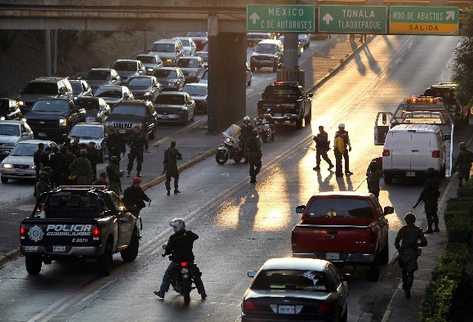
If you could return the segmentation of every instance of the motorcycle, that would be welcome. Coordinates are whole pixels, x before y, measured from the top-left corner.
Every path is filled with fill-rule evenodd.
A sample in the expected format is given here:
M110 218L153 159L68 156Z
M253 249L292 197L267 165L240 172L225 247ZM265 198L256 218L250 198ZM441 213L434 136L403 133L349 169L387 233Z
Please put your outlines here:
M271 115L267 114L265 114L263 118L259 118L255 120L256 128L258 135L262 140L264 143L273 142L275 137L275 131L274 126L272 123Z
M225 164L229 159L233 159L236 163L240 163L243 157L243 152L240 144L239 139L241 129L237 124L232 124L229 128L222 133L224 137L224 142L217 148L216 157L216 162L221 165Z
M186 261L181 261L176 263L175 262L176 266L171 275L171 286L176 292L184 297L184 302L187 306L190 302L190 294L193 288L193 281L194 283L193 277L191 273L191 268L192 262ZM165 245L162 247L165 248Z

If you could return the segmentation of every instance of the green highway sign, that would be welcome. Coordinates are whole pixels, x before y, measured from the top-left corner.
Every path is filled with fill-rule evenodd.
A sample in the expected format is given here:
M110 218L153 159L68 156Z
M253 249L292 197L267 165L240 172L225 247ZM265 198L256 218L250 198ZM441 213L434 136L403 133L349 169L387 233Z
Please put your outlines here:
M337 33L378 34L387 34L388 7L384 6L366 6L332 5L321 5L319 8L318 32Z
M390 25L389 30L391 34L405 34L426 35L430 34L441 35L457 35L459 31L459 9L456 7L442 7L420 6L390 6Z
M298 32L302 33L311 32L315 32L316 20L316 8L312 5L247 5L247 32Z

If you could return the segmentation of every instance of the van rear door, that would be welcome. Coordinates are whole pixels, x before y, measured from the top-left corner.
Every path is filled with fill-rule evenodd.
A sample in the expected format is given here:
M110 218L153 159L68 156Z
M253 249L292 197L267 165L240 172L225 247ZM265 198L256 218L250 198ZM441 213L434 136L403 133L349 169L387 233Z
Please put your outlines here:
M384 146L383 157L383 169L386 170L392 169L399 170L411 170L411 151L410 147L411 143L411 133L406 131L389 131L386 137L386 142Z
M410 169L414 171L425 171L430 168L437 170L441 169L439 165L442 157L443 152L439 144L436 133L430 132L413 132L411 136L411 143L410 147L411 151L411 165Z

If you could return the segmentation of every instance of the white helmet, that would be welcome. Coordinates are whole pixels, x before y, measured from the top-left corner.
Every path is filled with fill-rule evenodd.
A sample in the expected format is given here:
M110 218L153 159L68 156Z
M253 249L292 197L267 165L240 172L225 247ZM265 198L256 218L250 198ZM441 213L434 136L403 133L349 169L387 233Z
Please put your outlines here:
M252 119L248 116L246 116L243 118L243 122L245 123L249 123L251 120Z
M184 219L180 218L173 218L169 223L169 225L173 228L175 232L177 232L181 231L185 229L185 223Z
M340 123L338 126L339 129L345 129L345 124L344 123Z

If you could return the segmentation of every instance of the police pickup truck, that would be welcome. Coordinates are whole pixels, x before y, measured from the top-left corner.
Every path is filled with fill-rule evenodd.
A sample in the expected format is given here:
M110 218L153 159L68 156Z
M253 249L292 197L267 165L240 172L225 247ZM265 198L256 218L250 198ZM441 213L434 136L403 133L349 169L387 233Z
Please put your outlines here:
M282 81L276 81L274 84L268 85L262 95L262 99L257 103L258 115L261 119L267 114L271 115L272 120L276 123L283 124L295 124L297 128L302 128L305 120L305 124L310 124L311 120L311 103L312 93L306 93L303 88L298 82Z
M21 252L25 257L25 264L27 272L32 275L36 275L40 273L43 263L49 264L54 260L68 258L92 258L97 260L98 271L106 275L110 273L113 263L112 254L120 252L123 261L128 262L134 261L138 254L139 244L139 237L136 217L126 210L122 201L118 195L102 186L62 186L42 195L38 201L31 216L23 220L19 229Z

